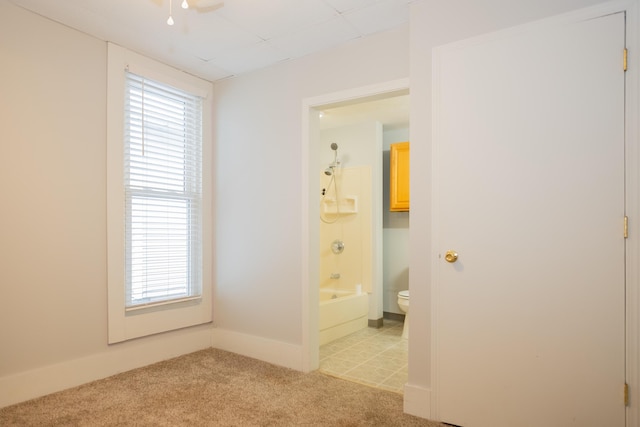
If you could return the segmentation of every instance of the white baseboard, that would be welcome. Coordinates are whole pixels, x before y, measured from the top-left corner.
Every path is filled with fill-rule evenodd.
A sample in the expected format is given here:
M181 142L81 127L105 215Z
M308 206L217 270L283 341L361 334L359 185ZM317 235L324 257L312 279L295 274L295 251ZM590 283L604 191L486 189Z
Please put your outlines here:
M421 387L406 384L404 387L404 412L408 414L427 419L432 419L431 402L431 390Z
M14 374L0 378L0 408L73 387L123 372L145 366L185 354L211 347L211 330L207 328L199 331L182 331L178 333L154 336L146 339L129 342L110 347L104 352L81 358L67 361L24 372Z
M240 354L280 366L302 371L302 346L286 343L226 330L216 329L204 329L190 332L183 331L177 334L159 335L144 339L127 342L110 347L104 352L35 369L6 376L0 378L0 408L22 402L144 366L196 351L212 347Z
M223 329L218 329L214 328L212 332L212 347L257 359L270 363L300 371L303 371L303 367L302 346L268 339L261 337L240 333Z

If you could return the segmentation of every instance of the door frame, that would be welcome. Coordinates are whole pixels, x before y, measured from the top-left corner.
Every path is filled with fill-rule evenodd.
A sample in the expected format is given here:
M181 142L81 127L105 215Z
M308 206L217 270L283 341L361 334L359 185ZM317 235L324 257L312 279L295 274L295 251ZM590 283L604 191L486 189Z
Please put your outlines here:
M433 87L438 83L437 66L440 53L445 49L473 44L519 33L524 30L537 29L550 25L558 25L590 19L613 13L626 12L626 44L629 52L627 74L625 81L625 212L629 220L628 237L625 242L626 272L626 381L629 387L629 403L626 409L626 425L630 427L640 424L640 271L640 148L639 141L640 87L637 76L640 69L640 36L638 29L640 10L637 0L622 0L609 2L515 27L436 47L433 51ZM431 417L435 420L439 420L438 406L437 325L439 301L439 282L436 278L438 258L434 255L431 261L431 317L432 325L431 348ZM433 127L438 123L437 93L434 89L434 97L432 101ZM432 223L432 235L436 236L438 218L434 217ZM432 254L438 253L437 242L432 241ZM433 159L438 148L434 138L432 149ZM438 192L433 182L432 197ZM621 387L621 400L624 393ZM434 163L433 171L438 167Z
M303 99L302 105L301 168L302 205L301 280L302 310L302 371L308 372L319 368L319 247L319 206L317 194L319 183L317 164L319 141L319 121L318 114L322 107L343 105L394 96L398 94L405 93L409 90L409 78L404 78ZM380 296L382 291L382 240L381 217L376 220L375 213L372 219L374 226L380 222L379 236L373 236L373 255L376 259L373 275L374 288L379 288ZM382 169L379 173L381 178Z

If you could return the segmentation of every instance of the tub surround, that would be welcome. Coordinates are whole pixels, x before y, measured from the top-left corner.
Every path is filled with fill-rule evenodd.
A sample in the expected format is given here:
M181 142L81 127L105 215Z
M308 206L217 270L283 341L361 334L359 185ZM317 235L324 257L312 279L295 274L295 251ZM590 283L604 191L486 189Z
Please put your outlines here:
M368 302L369 296L365 293L357 294L359 293L335 289L323 288L320 292L319 323L319 339L320 345L323 345L363 329L367 327Z

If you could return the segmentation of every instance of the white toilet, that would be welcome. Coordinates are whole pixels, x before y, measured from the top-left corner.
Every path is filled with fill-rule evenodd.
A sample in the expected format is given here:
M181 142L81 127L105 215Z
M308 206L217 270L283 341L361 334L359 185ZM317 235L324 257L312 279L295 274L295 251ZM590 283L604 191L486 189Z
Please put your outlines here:
M408 290L398 292L398 298L397 302L399 307L405 314L404 327L403 326L402 338L408 339L409 323L409 290Z

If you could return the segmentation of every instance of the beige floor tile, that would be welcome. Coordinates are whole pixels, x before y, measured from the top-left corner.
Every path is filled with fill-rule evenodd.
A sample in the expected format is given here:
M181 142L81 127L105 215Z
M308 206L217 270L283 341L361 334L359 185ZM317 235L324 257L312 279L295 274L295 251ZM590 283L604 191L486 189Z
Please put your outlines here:
M390 357L382 355L375 356L366 363L369 365L388 369L396 371L407 366L407 358L400 358Z
M408 379L408 373L405 371L398 371L383 381L380 385L384 385L398 389L402 389L406 383Z
M373 339L358 343L349 348L356 351L365 352L371 355L375 355L391 349L394 345L387 342L378 341L377 339Z
M337 357L341 359L354 361L360 363L361 363L371 358L371 357L377 353L366 349L355 347L350 347L342 351L335 353L332 357Z
M398 327L400 328L394 328L383 331L382 334L385 335L396 337L400 337L401 336L403 331L402 327Z
M376 384L380 384L388 378L394 373L393 370L390 370L373 366L366 364L362 364L364 365L359 365L352 369L346 372L344 375L347 378L354 378L364 380Z
M329 357L321 362L320 369L321 371L325 371L332 374L341 375L351 370L355 367L360 363L359 361L347 360L337 358L333 357Z
M384 356L394 358L407 358L408 356L408 351L405 349L401 347L394 346L385 350L381 353Z
M403 393L404 385L407 380L408 370L407 366L408 344L406 339L401 338L403 323L396 321L385 321L382 328L366 328L348 336L324 345L320 349L320 370L334 376L400 393Z
M404 390L404 384L400 387L389 385L382 383L384 384L379 384L374 387L379 388L389 391L401 394L403 394Z
M333 355L337 352L344 350L344 346L336 345L332 343L328 344L320 347L320 349L319 356L321 360L325 358Z

